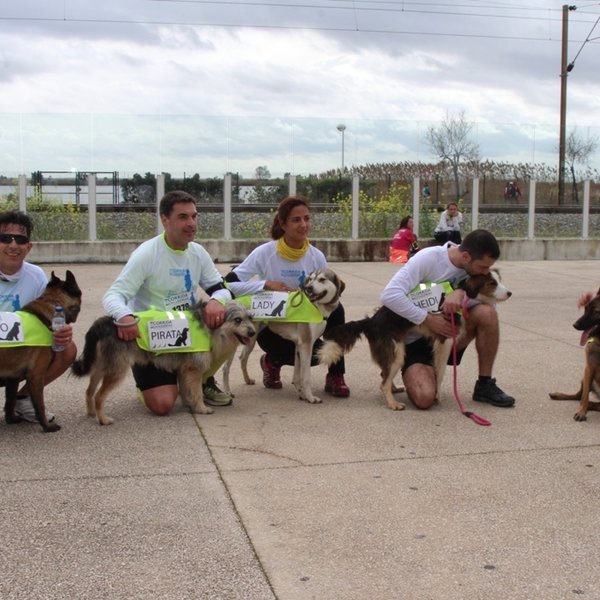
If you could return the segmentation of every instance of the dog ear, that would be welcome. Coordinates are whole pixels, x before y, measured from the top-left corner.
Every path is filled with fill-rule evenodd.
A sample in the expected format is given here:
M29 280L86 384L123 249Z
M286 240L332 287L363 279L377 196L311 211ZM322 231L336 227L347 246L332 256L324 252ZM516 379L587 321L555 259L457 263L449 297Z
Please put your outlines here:
M341 295L345 289L345 283L343 280L339 279L338 278L339 283L338 287L339 291L339 295Z
M468 298L472 299L476 298L483 284L483 280L481 276L473 275L459 282L458 288L464 290Z

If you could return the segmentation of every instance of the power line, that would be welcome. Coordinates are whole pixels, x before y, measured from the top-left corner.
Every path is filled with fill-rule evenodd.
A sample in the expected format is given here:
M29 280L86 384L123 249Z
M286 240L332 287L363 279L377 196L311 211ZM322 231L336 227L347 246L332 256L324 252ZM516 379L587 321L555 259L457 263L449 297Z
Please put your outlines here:
M154 19L128 19L72 18L67 16L66 7L67 0L64 0L64 11L62 17L0 17L0 21L47 22L92 23L146 25L193 26L204 27L264 29L303 31L319 31L389 35L433 36L440 37L528 41L560 41L559 39L553 40L551 34L547 37L499 34L498 35L443 32L434 31L364 28L355 23L354 27L307 25L253 24ZM515 17L507 14L488 14L451 11L406 9L410 5L435 7L472 8L471 4L458 4L418 2L392 1L383 2L376 0L358 0L349 5L348 0L330 0L331 2L344 3L346 7L326 5L315 3L311 4L296 2L288 3L251 0L247 2L231 0L165 0L146 0L147 2L170 3L191 3L195 4L263 7L324 9L352 11L369 11L463 17L467 16L490 19L511 18ZM519 21L559 21L546 15L550 12L557 12L557 9L541 9L536 7L527 9L546 13L544 17L520 15ZM401 8L364 8L357 6L357 2L361 4L390 4ZM488 8L497 9L517 8L506 4L490 4ZM519 6L520 11L528 7ZM588 37L583 44L592 40Z

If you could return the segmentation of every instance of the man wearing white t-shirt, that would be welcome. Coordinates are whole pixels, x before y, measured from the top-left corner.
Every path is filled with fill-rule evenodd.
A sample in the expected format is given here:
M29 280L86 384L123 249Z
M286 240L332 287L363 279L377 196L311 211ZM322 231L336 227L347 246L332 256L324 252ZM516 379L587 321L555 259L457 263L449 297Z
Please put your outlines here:
M171 191L164 195L159 204L159 212L164 232L145 242L134 250L122 271L103 297L104 309L113 317L119 339L133 340L141 336L133 312L147 310L153 307L159 310L186 310L198 301L197 290L199 285L211 298L203 309L204 324L212 330L224 323L225 307L221 301L231 301L231 295L208 253L201 245L194 241L197 229L196 199L185 191ZM164 371L150 364L145 366L135 365L132 369L136 384L142 395L145 405L156 415L166 415L172 410L178 394L177 373ZM218 388L212 376L203 385L204 401L213 406L225 406L231 404L232 397Z
M445 297L441 313L431 313L413 303L409 295L418 284L448 282L454 287L467 276L488 273L501 253L496 239L489 231L478 229L468 234L459 246L449 241L445 245L426 248L415 255L402 269L398 270L381 295L381 302L391 310L415 324L425 323L434 333L447 338L453 337L450 315L461 309L466 294L462 289L456 289ZM512 407L516 400L501 390L492 376L492 371L499 344L499 323L495 306L481 303L469 307L469 315L465 322L464 332L457 340L458 362L468 344L475 338L478 357L479 376L473 392L473 400L487 403L500 407ZM431 345L426 339L410 332L406 339L406 356L402 372L403 380L408 397L417 408L428 409L435 403L437 388Z
M25 261L32 247L31 236L33 229L33 223L28 215L19 211L0 212L0 311L14 312L41 296L49 280L41 268ZM45 378L46 385L60 376L68 369L76 357L77 349L72 339L72 326L68 324L53 334L57 345L65 346L61 353L55 353ZM18 391L14 414L23 420L37 423L37 418L26 384ZM54 415L47 412L48 421L54 420Z

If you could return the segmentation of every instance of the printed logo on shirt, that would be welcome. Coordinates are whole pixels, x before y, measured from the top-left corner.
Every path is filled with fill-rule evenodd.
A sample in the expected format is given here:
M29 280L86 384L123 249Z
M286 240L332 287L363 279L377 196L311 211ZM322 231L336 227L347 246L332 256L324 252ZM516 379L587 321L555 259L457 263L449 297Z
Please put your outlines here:
M179 311L188 310L192 304L192 299L189 292L182 292L177 294L173 294L166 298L165 297L164 304L165 310L170 310Z
M301 269L282 269L281 274L284 280L289 279L293 279L298 283L298 287L302 287L307 274L305 270Z

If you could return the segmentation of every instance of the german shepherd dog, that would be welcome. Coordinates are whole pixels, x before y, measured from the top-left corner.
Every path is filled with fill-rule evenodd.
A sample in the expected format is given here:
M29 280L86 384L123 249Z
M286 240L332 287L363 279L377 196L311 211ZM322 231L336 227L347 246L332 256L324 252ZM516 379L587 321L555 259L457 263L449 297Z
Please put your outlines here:
M0 347L0 376L6 383L5 419L7 423L15 423L21 421L14 413L18 386L20 381L26 380L37 417L44 431L49 432L59 431L60 427L57 423L47 421L44 399L45 376L53 357L52 347L47 346ZM40 297L24 306L22 310L33 314L47 327L51 330L51 321L56 306L61 305L64 310L66 324L75 322L80 311L82 293L72 272L67 269L65 282L60 279L52 272L49 283Z
M248 344L257 334L248 311L235 301L226 303L225 320L221 326L214 330L208 330L212 339L212 347L211 351L157 354L140 349L136 341L126 341L119 339L112 318L108 316L98 318L86 333L83 352L70 368L76 377L90 376L90 380L86 393L87 412L89 416L96 416L100 425L109 425L114 421L104 413L104 403L107 396L124 378L129 367L135 364L141 365L152 364L164 370L177 372L179 392L184 403L188 405L195 414L210 414L214 411L204 404L202 391L203 375L232 355L239 344ZM193 317L202 323L202 309L206 302L202 300L190 309Z
M584 314L572 325L575 329L582 332L580 345L585 348L585 366L581 383L579 390L572 394L560 392L549 393L550 398L556 400L580 400L578 409L573 418L577 421L587 421L587 410L600 411L600 401L590 402L589 397L592 391L596 397L600 397L600 288L597 295L588 302L584 309Z
M278 321L268 322L267 326L283 338L293 341L296 345L296 357L294 365L293 384L298 392L299 398L310 403L321 403L320 399L312 393L310 368L313 345L317 339L321 337L326 326L326 319L339 305L341 295L345 288L345 284L334 271L328 268L314 270L305 279L302 290L325 318L320 323L297 323ZM246 384L252 385L256 382L248 375L247 362L255 343L255 339L251 344L243 348L240 354L240 359L243 376ZM224 389L230 393L230 384L229 379L230 369L234 356L226 363L223 370L223 377Z
M404 340L407 333L412 330L417 332L434 342L434 364L438 390L438 394L445 369L452 346L451 341L436 336L424 325L416 325L382 305L371 317L355 321L351 321L331 329L324 334L325 343L319 352L321 363L331 364L339 360L342 355L351 351L358 339L364 334L368 341L372 359L381 369L381 388L388 407L393 410L403 410L405 405L395 400L392 393L402 391L404 388L395 388L393 380L404 364L405 354ZM501 282L498 271L492 271L485 275L473 275L461 282L460 287L464 289L468 298L491 304L506 300L511 294Z

